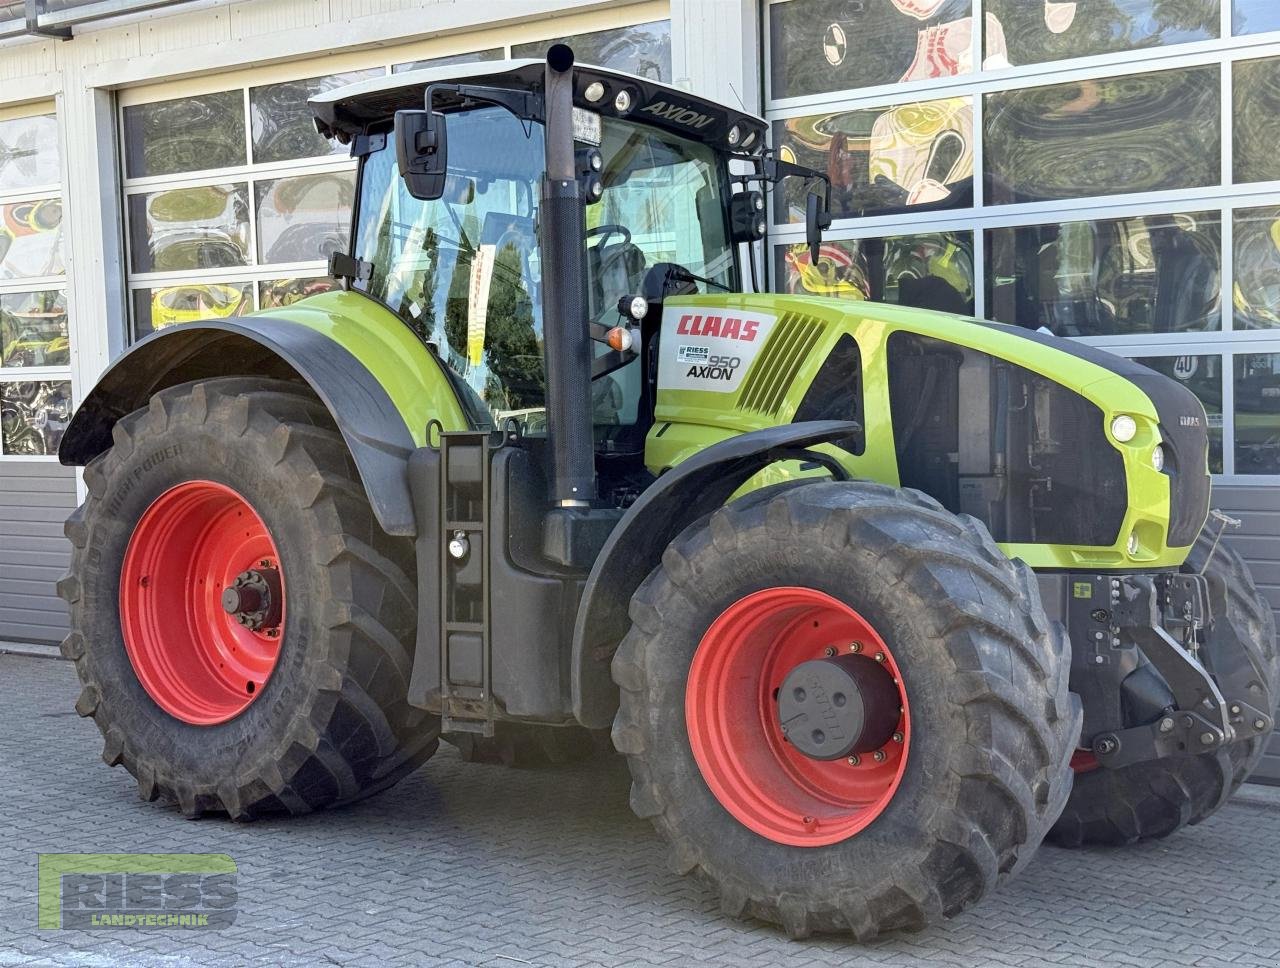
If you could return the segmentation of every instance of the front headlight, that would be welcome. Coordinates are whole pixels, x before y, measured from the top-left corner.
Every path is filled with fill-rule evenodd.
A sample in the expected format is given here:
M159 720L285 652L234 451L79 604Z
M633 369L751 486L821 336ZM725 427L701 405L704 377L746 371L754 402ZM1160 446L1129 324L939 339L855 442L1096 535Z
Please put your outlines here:
M1137 433L1137 425L1135 420L1131 415L1121 414L1112 419L1111 426L1112 436L1121 443L1126 443L1133 440Z
M1158 472L1163 472L1166 459L1163 445L1157 444L1152 452L1151 458L1153 468Z

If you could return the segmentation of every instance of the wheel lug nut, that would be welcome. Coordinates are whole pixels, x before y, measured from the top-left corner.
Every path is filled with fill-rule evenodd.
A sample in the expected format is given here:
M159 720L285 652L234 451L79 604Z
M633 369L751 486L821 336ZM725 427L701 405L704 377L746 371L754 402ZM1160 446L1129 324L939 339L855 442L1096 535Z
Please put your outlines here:
M860 758L857 754L853 754L848 757L848 761L849 765L854 766L858 766L860 763Z
M824 655L827 657L832 657L836 654L836 650L833 646L829 646L824 649Z
M887 756L884 750L876 750L873 755L873 759L877 762L882 762L886 760Z
M898 743L902 743L904 740L904 736L902 732L898 731L893 734L892 738L894 742Z
M874 657L876 662L882 663L886 661L886 658L883 652L877 652Z
M863 647L862 643L856 641L850 644L850 651L854 653L860 653Z

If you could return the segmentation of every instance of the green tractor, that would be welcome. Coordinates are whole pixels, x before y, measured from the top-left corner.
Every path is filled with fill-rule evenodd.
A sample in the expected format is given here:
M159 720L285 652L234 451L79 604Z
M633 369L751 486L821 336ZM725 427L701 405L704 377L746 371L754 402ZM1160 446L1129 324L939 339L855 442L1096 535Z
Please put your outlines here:
M648 80L581 64L560 44L542 61L522 60L378 77L315 98L317 129L350 145L360 167L351 246L329 262L338 288L268 312L170 327L135 344L84 399L60 445L63 463L83 466L88 498L67 524L74 562L61 587L73 620L64 648L84 683L77 706L105 735L104 759L134 775L142 797L239 820L348 804L393 785L449 739L471 756L515 763L579 756L607 729L633 774L631 806L669 842L672 865L714 884L726 913L779 923L790 935L916 929L967 908L1028 862L1044 838L1072 846L1162 837L1219 809L1258 761L1273 723L1279 674L1272 615L1210 514L1206 414L1184 387L1127 360L1036 332L912 308L742 291L743 249L765 234L763 191L782 178L809 179L807 239L816 250L828 221L823 175L773 157L762 120Z

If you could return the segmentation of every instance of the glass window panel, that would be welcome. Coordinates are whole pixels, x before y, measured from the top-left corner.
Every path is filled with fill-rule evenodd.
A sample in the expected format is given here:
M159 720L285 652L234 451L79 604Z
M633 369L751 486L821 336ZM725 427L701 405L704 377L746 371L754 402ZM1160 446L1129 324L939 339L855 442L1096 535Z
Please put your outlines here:
M1238 210L1233 215L1234 286L1233 301L1234 327L1242 330L1280 327L1280 206Z
M441 56L432 58L427 58L395 65L392 68L393 74L412 70L460 65L478 62L484 62L502 60L505 56L504 48L492 48L462 54Z
M240 266L249 264L248 188L242 184L226 184L177 189L129 196L128 201L133 272L169 271Z
M776 276L781 290L796 294L829 296L857 301L874 300L972 316L974 306L973 236L971 232L910 235L870 239L829 241L822 245L817 266L811 266L808 245L800 244L776 247L777 267Z
M51 114L0 121L0 192L17 192L57 184L61 181L59 146L56 118Z
M307 102L309 98L335 88L383 74L382 68L376 68L250 88L250 113L254 162L262 163L346 153L348 149L333 139L327 139L316 131Z
M568 43L574 50L576 63L591 64L627 72L656 81L670 82L672 77L670 21L664 20L644 24L513 45L511 49L513 58L542 58L550 46L557 43Z
M1060 336L1091 336L1145 333L1165 333L1220 330L1221 229L1219 212L1212 212L1059 223L987 231L987 310L992 319L1031 328L1045 328Z
M9 367L38 366L68 366L70 359L66 293L60 289L34 292L0 294L0 366Z
M257 232L261 263L301 262L327 259L330 253L345 248L349 233L355 181L354 172L336 172L284 178L258 182L255 186L258 225Z
M252 282L193 282L161 287L136 289L132 293L134 338L139 339L155 331L171 326L203 319L239 316L253 311Z
M832 179L832 215L837 218L967 207L973 203L972 101L968 97L947 99L795 118L775 123L774 138L780 157L828 173ZM812 187L799 178L787 178L775 194L775 218L780 221L804 222L806 196Z
M771 95L775 98L793 97L914 80L962 75L972 72L972 0L791 0L769 5Z
M1280 353L1266 354L1242 354L1235 357L1234 380L1235 421L1234 426L1236 474L1280 474Z
M123 109L123 138L127 177L134 178L244 165L246 161L244 104L242 90L128 106Z
M52 456L56 454L72 412L70 381L16 381L0 382L0 455Z
M310 296L336 289L336 281L328 277L288 278L258 281L259 309L267 309L288 306Z
M1180 382L1195 394L1205 408L1210 441L1209 452L1209 468L1211 473L1223 474L1223 441L1222 390L1223 386L1222 357L1215 355L1182 355L1136 358L1138 362Z
M986 67L1020 65L1213 39L1220 33L1220 0L1106 0L1102 2L1059 2L1055 0L986 0Z
M1249 34L1280 29L1280 5L1274 0L1234 0L1233 15L1233 32L1237 35Z
M1280 57L1237 62L1233 70L1233 107L1234 119L1233 178L1236 183L1259 181L1280 180L1280 153L1276 150L1280 140Z
M986 95L985 116L986 199L993 204L1029 202L1199 187L1220 183L1220 67L1213 65L1114 78L1095 79Z
M47 198L0 205L0 279L15 279L39 277L62 274L65 270L62 242L62 201L57 198Z

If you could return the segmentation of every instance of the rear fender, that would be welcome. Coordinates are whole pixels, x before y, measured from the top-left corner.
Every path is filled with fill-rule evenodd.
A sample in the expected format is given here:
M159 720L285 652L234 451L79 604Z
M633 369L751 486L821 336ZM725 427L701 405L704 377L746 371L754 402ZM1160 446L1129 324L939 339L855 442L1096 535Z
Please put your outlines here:
M408 455L425 442L427 421L437 419L446 430L467 428L473 423L441 364L403 323L369 299L354 293L329 293L266 315L188 323L147 336L114 362L82 402L62 439L59 454L62 464L85 465L112 445L112 427L125 415L143 407L156 392L189 381L229 376L259 376L291 380L308 385L329 411L347 443L378 521L389 534L410 536L417 533L407 474Z

